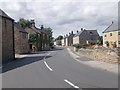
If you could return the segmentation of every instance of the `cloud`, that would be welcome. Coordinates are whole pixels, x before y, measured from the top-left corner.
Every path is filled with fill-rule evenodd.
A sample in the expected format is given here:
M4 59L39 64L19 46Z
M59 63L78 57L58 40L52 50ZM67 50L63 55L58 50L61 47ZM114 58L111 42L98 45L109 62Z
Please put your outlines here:
M82 28L93 29L98 29L98 31L101 35L104 29L105 30L106 27L110 25L112 21L117 21L118 14L118 1L116 0L94 0L83 0L85 1L79 0L73 0L75 1L69 0L65 0L67 1L62 0L58 1L59 0L33 0L35 1L30 0L18 1L20 0L13 1L15 0L11 0L11 2L8 2L8 0L1 0L0 3L0 8L2 8L6 13L17 21L20 17L22 17L28 19L35 19L37 27L38 26L42 24L46 27L50 27L53 28L54 34L55 38L56 37L60 34L63 35L69 33L72 29L75 33L77 31L75 30L80 30L81 26Z

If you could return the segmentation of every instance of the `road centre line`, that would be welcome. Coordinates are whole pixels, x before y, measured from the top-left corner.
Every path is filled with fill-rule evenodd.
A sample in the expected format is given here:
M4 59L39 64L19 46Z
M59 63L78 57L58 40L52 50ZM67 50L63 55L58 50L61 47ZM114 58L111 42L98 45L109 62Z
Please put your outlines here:
M49 70L52 71L53 71L46 62L45 60L44 63Z
M63 80L70 85L75 88L79 88L79 87L75 85L66 79Z

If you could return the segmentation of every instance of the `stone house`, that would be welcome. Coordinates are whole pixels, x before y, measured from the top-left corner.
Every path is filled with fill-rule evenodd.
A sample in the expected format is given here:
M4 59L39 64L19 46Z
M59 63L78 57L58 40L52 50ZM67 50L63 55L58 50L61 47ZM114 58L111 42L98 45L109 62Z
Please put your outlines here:
M63 39L61 41L62 46L66 46L66 36L64 35Z
M65 41L65 46L72 46L73 44L73 38L75 34L74 35L72 30L71 33L68 34L70 35L66 34Z
M77 33L73 38L73 44L82 44L95 43L98 39L99 41L99 35L97 31L98 30L85 30L84 28L84 31L82 27L81 30L82 31L77 31Z
M0 38L1 36L0 45L0 51L3 53L0 53L0 58L1 56L0 63L3 64L9 62L15 59L14 43L14 20L10 17L3 11L0 9L0 30L1 28L0 33L1 33Z
M35 25L35 24L34 20L31 20L31 24L30 27L25 28L25 30L28 34L28 39L29 39L31 34L36 34L37 36L37 42L33 44L34 43L29 43L31 51L32 50L34 50L35 48L36 51L45 50L48 48L48 40L47 42L48 38L47 34L42 30L44 29L42 25L41 28L42 29L37 28Z
M118 24L118 22L112 22L112 23L103 33L103 46L106 47L110 47L111 48L116 47L120 47L120 28Z
M14 44L15 48L15 52L16 54L20 54L29 53L29 49L28 38L28 34L18 23L14 22L14 40L15 44L14 42L15 46Z

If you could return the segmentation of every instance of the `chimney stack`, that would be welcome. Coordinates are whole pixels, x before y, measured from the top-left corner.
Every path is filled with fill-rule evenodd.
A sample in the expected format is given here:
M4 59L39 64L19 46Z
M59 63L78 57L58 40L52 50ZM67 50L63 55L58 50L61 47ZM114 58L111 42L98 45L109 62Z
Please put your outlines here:
M77 34L79 32L77 29Z
M30 21L31 25L31 27L35 27L35 23L34 19Z
M81 31L83 31L83 28L81 28Z
M69 34L66 34L66 38L68 35Z
M41 30L45 29L44 28L43 24L42 26L41 24Z
M112 25L114 23L112 20Z
M71 34L73 34L73 31L71 31Z

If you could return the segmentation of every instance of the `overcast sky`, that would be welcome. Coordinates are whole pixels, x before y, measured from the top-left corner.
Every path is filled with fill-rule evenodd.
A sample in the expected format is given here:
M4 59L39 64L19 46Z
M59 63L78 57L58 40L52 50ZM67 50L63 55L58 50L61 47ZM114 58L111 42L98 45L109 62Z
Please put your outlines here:
M36 25L38 27L40 27L40 25L44 25L46 27L50 27L53 29L53 33L54 37L57 37L59 35L63 35L67 34L73 30L75 34L78 29L80 31L81 28L90 29L90 30L95 29L97 29L100 35L102 35L102 33L112 22L113 21L117 21L118 13L118 1L120 0L73 0L33 0L35 1L31 0L11 0L11 2L7 2L10 0L1 0L0 3L0 8L6 12L9 16L13 18L17 21L21 18L31 19L35 19Z

